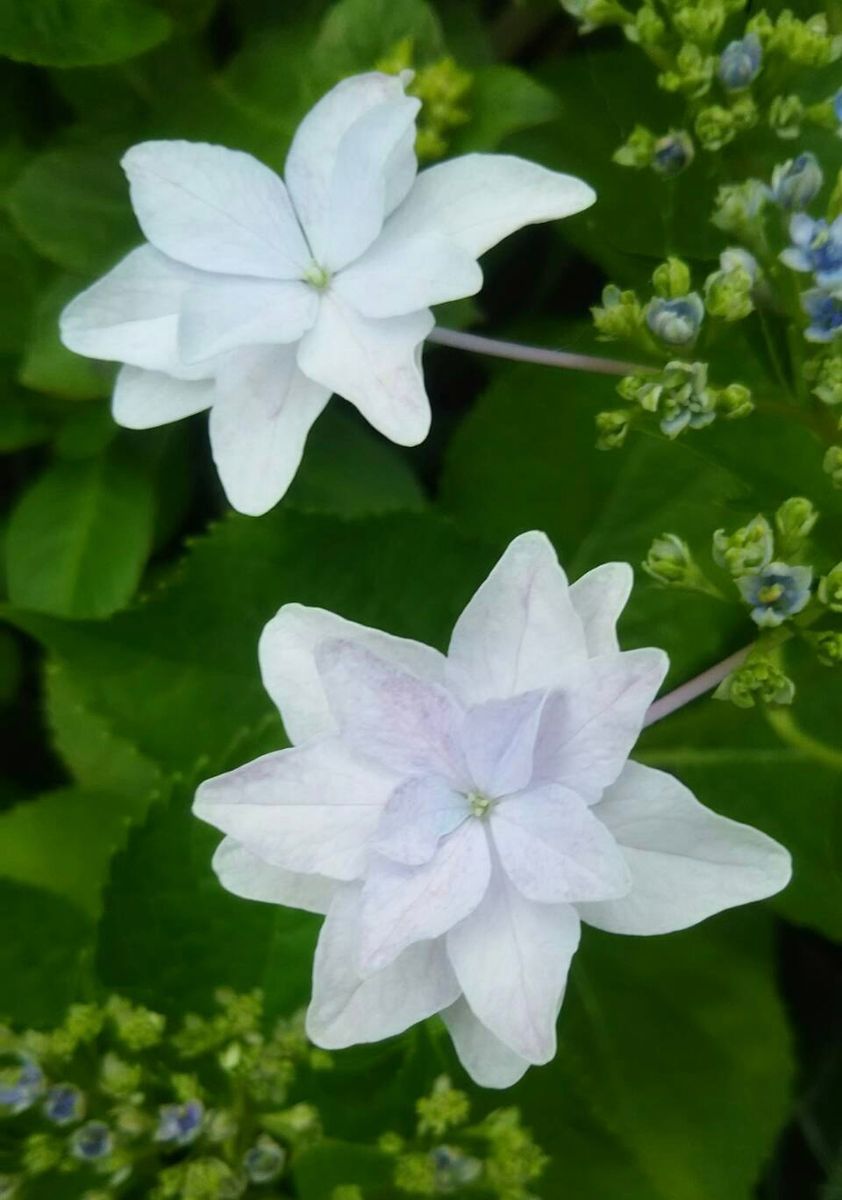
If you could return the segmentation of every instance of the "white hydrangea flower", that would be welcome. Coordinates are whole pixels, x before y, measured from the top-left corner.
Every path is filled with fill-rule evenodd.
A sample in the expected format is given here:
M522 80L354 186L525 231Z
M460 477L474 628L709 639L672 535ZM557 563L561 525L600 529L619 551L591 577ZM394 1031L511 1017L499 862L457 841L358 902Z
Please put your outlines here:
M148 241L68 305L60 321L63 343L79 354L122 363L112 404L116 421L129 428L151 428L209 408L212 453L229 500L239 510L257 516L272 507L286 491L298 467L308 431L334 391L355 405L375 428L398 444L413 445L425 439L431 419L420 360L422 343L435 325L430 306L476 294L483 283L477 260L490 247L524 225L572 215L594 203L594 193L584 182L514 157L473 153L416 173L415 120L421 103L405 94L401 77L372 73L345 79L320 100L300 124L286 159L285 181L251 155L221 147L180 141L150 141L131 148L123 160L139 225Z
M667 667L666 655L656 648L620 652L614 627L631 588L631 568L618 562L598 567L570 586L545 535L530 532L515 539L456 623L448 654L297 604L286 605L266 627L259 648L264 684L280 710L294 748L273 753L201 785L194 812L227 834L213 860L220 880L235 895L326 913L316 953L307 1029L314 1043L330 1049L387 1038L436 1013L443 1017L464 1067L480 1085L503 1088L555 1054L556 1022L582 921L611 932L642 935L682 929L728 907L769 896L785 886L791 873L789 853L766 835L707 810L672 776L628 760Z

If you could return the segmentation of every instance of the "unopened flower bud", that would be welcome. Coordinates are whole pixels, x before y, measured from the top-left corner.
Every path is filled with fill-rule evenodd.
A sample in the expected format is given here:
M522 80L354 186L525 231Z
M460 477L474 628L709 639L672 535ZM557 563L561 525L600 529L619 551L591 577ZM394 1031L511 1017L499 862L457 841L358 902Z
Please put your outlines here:
M601 339L634 339L643 327L643 310L634 292L629 290L622 291L614 285L607 285L602 292L602 306L597 306L591 309L595 327Z
M750 389L741 383L732 383L717 392L715 396L716 410L726 420L739 419L749 416L754 410L755 406Z
M707 2L683 6L673 13L673 23L678 33L689 42L707 45L714 43L722 30L726 15L725 6L718 0L707 0Z
M743 319L753 311L754 307L752 296L753 278L742 266L736 266L726 270L721 270L713 273L707 277L704 287L706 308L709 314L729 322Z
M713 694L715 699L728 700L742 708L752 708L758 703L781 706L791 704L795 694L795 684L771 659L761 658L753 658L726 678Z
M842 632L836 631L821 631L823 632L807 634L808 639L813 646L819 660L823 665L831 667L842 665Z
M181 1146L190 1145L201 1134L204 1117L204 1105L197 1099L193 1099L181 1104L160 1106L158 1127L155 1134L155 1140Z
M673 131L655 141L650 158L651 165L655 172L665 177L672 177L677 175L687 168L692 162L695 156L695 149L690 135L683 131Z
M624 32L628 40L638 44L645 48L659 45L665 37L667 28L665 23L651 4L645 2L636 12L632 22L624 25Z
M812 392L825 404L831 406L842 404L842 356L834 355L819 359L805 365L805 375L813 385Z
M715 105L702 109L697 115L694 126L697 137L704 148L711 151L716 151L731 142L737 134L737 126L732 111L719 105Z
M111 1154L114 1147L113 1137L109 1128L104 1122L95 1120L88 1122L75 1131L70 1141L70 1152L76 1158L83 1161L96 1161L107 1157Z
M803 103L798 95L778 95L773 99L769 109L768 119L769 127L779 137L787 140L797 138L800 134L805 112Z
M691 271L685 262L671 255L655 269L652 278L654 290L659 297L671 299L685 296L691 289Z
M652 165L656 146L656 139L654 134L642 125L636 125L626 141L612 154L612 160L619 165L641 169Z
M819 515L811 501L804 497L789 497L778 509L775 515L775 523L782 542L785 553L791 553L805 541L817 522Z
M446 1145L439 1145L429 1153L434 1166L437 1192L448 1193L458 1191L476 1181L482 1173L482 1165L479 1160L466 1154L457 1148Z
M679 587L684 589L710 593L715 591L697 564L687 543L675 534L665 533L654 539L650 547L646 558L641 564L645 572L661 585Z
M822 67L834 61L842 54L842 38L829 33L827 17L822 13L813 15L805 20L795 17L791 10L785 9L778 16L770 42L773 48L787 57L791 62L804 67Z
M646 308L646 323L652 333L668 346L691 346L697 338L704 316L704 304L699 294L694 291L680 298L668 300L658 297L652 300Z
M768 189L758 180L750 179L740 184L726 185L719 188L717 193L715 210L712 220L717 227L728 233L750 242L756 234L768 196Z
M83 1117L85 1109L85 1102L84 1097L78 1088L70 1084L59 1084L49 1087L44 1103L44 1113L48 1120L57 1125L62 1126L74 1123Z
M36 1176L44 1174L57 1168L64 1158L64 1145L63 1140L54 1135L45 1133L34 1133L27 1137L23 1146L21 1165L24 1174Z
M280 1177L284 1169L287 1155L285 1150L267 1135L261 1135L256 1144L249 1149L244 1156L243 1163L246 1174L251 1182L257 1184L271 1183Z
M661 88L671 93L679 92L691 98L701 97L709 90L712 82L716 59L702 50L694 40L683 43L676 57L674 67L660 74L657 81ZM690 21L694 20L692 14L699 10L683 9L684 17Z
M44 1076L38 1064L31 1060L16 1056L8 1061L8 1065L0 1064L0 1114L7 1113L13 1115L23 1112L30 1108L43 1093L46 1084Z
M717 75L722 85L726 90L734 92L748 88L757 77L761 69L762 61L762 47L757 33L749 32L741 39L730 42L721 53L717 68Z
M728 571L735 577L763 570L771 562L774 552L774 537L772 529L765 517L758 514L744 526L729 534L723 529L717 530L713 537L712 556L717 565Z
M787 211L799 211L807 208L822 188L824 176L816 156L810 152L804 152L782 164L778 164L773 171L771 183L771 192L775 202Z
M166 1022L163 1016L141 1006L135 1006L121 997L112 996L106 1006L106 1013L113 1020L117 1037L128 1049L135 1051L143 1050L158 1044L162 1038Z
M821 602L835 612L842 612L842 562L835 565L819 582L818 591L818 597Z
M622 409L604 411L597 414L595 419L597 431L597 448L601 450L616 449L623 445L626 439L630 426L632 413L628 410Z

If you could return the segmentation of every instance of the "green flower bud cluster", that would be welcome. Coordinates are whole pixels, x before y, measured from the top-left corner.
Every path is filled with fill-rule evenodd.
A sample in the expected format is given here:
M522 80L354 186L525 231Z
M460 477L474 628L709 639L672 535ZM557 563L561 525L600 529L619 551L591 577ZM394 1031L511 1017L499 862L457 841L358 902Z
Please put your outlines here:
M447 153L452 132L470 120L471 114L465 105L473 84L472 74L459 67L453 57L446 57L418 68L406 91L423 102L418 121L416 152L421 162L439 159ZM392 74L413 68L414 45L412 37L406 37L396 44L376 65L377 70Z
M562 5L569 14L581 22L581 29L584 34L605 26L623 24L631 20L633 15L616 0L562 0Z
M758 35L766 53L776 53L798 66L809 68L825 66L837 60L842 54L842 36L830 33L827 18L823 13L816 14L805 20L796 17L791 10L783 9L773 23L766 10L762 10L748 22L748 29Z
M617 390L622 399L657 417L659 429L669 438L675 438L688 429L700 429L712 423L718 415L728 420L748 416L754 410L750 391L745 385L733 383L722 389L711 387L708 382L708 369L706 363L675 360L667 363L660 372L625 376L618 385ZM597 421L602 447L607 448L622 444L633 414L627 410L617 410L612 413L600 413Z
M682 94L689 98L699 98L710 90L716 64L715 57L706 53L693 41L688 41L683 44L675 57L674 66L658 75L657 83L665 91ZM688 25L690 17L698 14L699 10L687 8L679 11L677 15L686 14ZM697 39L706 42L708 39Z
M842 562L835 565L819 582L818 591L818 599L833 612L842 613Z
M664 533L653 540L646 558L641 564L644 571L660 585L667 586L719 596L722 595L706 576L696 561L686 541L671 533Z
M597 432L596 449L605 450L616 449L623 445L625 441L634 416L633 412L628 409L617 409L603 411L597 414L595 420Z
M752 128L758 121L758 110L754 101L749 95L740 95L733 100L729 107L714 105L701 109L695 119L694 127L698 140L706 150L715 151L730 143L740 134Z
M823 470L829 477L834 487L842 489L842 446L838 445L832 445L827 450L824 456L823 463Z
M825 404L831 407L842 404L842 355L830 354L807 361L804 367L804 374L808 381L813 384L812 393Z
M780 138L790 140L796 138L800 135L806 112L804 104L798 95L793 94L775 96L771 103L768 115L768 123L771 130Z
M824 666L833 667L842 665L842 631L820 631L822 632L807 634L808 640L813 647L819 662Z
M695 150L691 137L683 130L672 130L660 137L644 126L637 124L626 140L612 155L612 161L620 165L638 169L650 168L665 179L678 175L690 165L695 155Z
M741 708L751 708L759 703L767 705L780 706L791 705L795 695L795 684L772 658L759 652L752 655L746 663L728 676L713 693L714 699L727 700Z
M644 328L644 313L643 308L635 293L630 290L621 290L613 285L608 285L603 289L601 306L593 307L591 311L596 329L600 340L609 340L622 339L632 341L638 340Z
M763 211L769 199L768 189L758 180L750 179L738 184L730 184L720 187L717 193L712 221L722 231L752 245L756 242L763 218Z
M705 281L704 288L705 307L710 315L730 322L740 320L748 316L754 309L753 294L754 278L744 265L735 264L729 267L710 274Z
M498 1110L477 1124L469 1124L471 1112L469 1099L466 1094L453 1088L448 1078L443 1076L436 1080L430 1094L416 1103L418 1117L414 1138L407 1140L395 1133L383 1134L378 1144L381 1151L394 1159L393 1181L397 1191L420 1196L461 1193L465 1189L472 1194L492 1195L502 1200L531 1200L528 1186L541 1175L549 1161L522 1125L517 1109Z

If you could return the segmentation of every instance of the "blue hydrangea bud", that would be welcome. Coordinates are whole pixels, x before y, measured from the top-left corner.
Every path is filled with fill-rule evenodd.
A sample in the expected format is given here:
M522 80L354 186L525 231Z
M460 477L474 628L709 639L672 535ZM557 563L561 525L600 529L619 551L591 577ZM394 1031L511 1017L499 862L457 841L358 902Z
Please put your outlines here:
M656 140L652 151L651 164L656 172L664 176L675 176L687 168L693 160L695 152L692 140L685 131L672 131L666 135Z
M825 344L833 341L842 334L842 285L838 290L830 291L820 288L810 289L802 294L801 299L802 306L809 317L809 323L804 332L805 339L814 343Z
M107 1157L112 1153L114 1145L112 1135L108 1126L100 1121L94 1120L88 1122L75 1131L70 1142L70 1150L73 1156L82 1161L96 1161Z
M698 335L704 317L705 309L701 296L695 291L683 297L674 299L654 298L648 306L646 313L646 322L652 333L668 346L689 346L694 343Z
M38 1064L28 1059L17 1059L14 1066L0 1071L0 1113L4 1110L11 1115L25 1111L31 1107L43 1093L45 1086L45 1078Z
M434 1166L436 1187L438 1191L446 1193L456 1191L476 1181L482 1172L482 1163L477 1159L464 1153L457 1148L446 1145L439 1145L429 1153Z
M729 535L723 528L718 530L713 534L712 556L717 565L728 571L735 577L764 570L771 562L774 552L774 533L767 519L759 513L745 525Z
M750 252L740 247L729 247L720 254L720 266L722 270L727 271L732 270L738 267L743 269L750 277L753 283L757 281L760 271L758 261Z
M760 628L778 627L785 620L803 610L810 600L813 574L812 568L803 566L791 566L782 562L773 562L756 574L742 576L735 581L743 598L751 607L751 617Z
M44 1102L44 1112L47 1118L55 1124L61 1126L73 1123L81 1119L84 1114L85 1106L84 1096L79 1089L72 1085L67 1083L50 1086Z
M805 152L782 164L778 164L773 171L771 183L771 192L776 204L788 211L796 211L806 209L823 186L824 176L816 156L810 152Z
M201 1132L204 1118L204 1106L197 1098L184 1103L161 1106L159 1110L159 1123L155 1135L155 1141L170 1143L181 1146L185 1146L193 1142Z
M761 69L763 54L760 40L755 32L749 32L741 39L730 42L721 53L717 67L717 75L721 84L726 90L734 92L746 89L757 77Z
M254 1146L247 1151L243 1160L244 1169L250 1181L257 1184L265 1184L275 1180L282 1174L286 1160L286 1151L268 1136L262 1135Z

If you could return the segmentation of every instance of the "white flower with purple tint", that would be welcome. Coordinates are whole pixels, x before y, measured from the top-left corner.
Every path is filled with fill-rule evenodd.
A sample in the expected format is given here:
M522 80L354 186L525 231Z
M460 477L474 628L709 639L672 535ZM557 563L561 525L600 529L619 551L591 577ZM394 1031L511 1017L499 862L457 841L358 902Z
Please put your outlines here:
M316 952L307 1030L314 1043L332 1049L386 1038L440 1013L466 1069L481 1085L504 1088L556 1053L556 1021L583 922L611 932L644 935L683 929L723 909L771 895L787 884L790 855L764 834L707 810L674 777L628 759L667 668L660 649L620 651L614 626L632 587L631 568L617 562L598 567L570 586L547 539L537 532L516 538L456 622L447 655L317 609L287 604L268 625L259 644L264 684L280 709L292 746L203 783L195 798L195 814L226 833L213 862L223 885L240 896L326 913Z
M421 365L421 346L435 324L430 306L472 295L483 285L478 258L513 231L531 223L569 216L593 204L594 191L579 180L511 156L471 154L417 172L414 142L419 101L406 95L402 78L373 72L344 80L319 101L299 126L286 161L285 180L250 155L218 146L177 141L151 141L133 147L123 158L135 214L148 241L69 305L61 318L62 341L76 353L122 363L112 404L115 421L130 428L149 428L210 409L210 447L231 505L248 514L264 513L282 497L299 467L307 434L333 392L349 400L380 433L403 446L424 440L431 418Z

